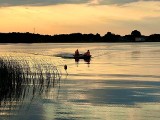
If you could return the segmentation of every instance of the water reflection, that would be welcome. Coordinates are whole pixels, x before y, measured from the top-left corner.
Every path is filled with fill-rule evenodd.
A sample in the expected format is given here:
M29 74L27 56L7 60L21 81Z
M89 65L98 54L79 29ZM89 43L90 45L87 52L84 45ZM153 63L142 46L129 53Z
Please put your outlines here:
M83 60L88 66L89 67L91 59L81 59L75 58L75 62L78 68L79 62Z
M134 60L138 60L140 58L141 52L139 51L132 51L131 54L131 58Z
M20 108L27 109L29 103L33 102L36 98L40 96L51 97L48 93L49 93L51 89L55 87L55 85L61 86L60 85L60 81L61 75L56 66L54 66L50 63L39 61L35 59L29 57L25 57L25 59L24 59L20 57L8 56L4 56L0 58L0 116L8 116L18 114L15 112L18 112Z
M71 86L75 86L73 89L73 87L70 89L69 87L63 88L61 89L67 89L64 91L68 91L69 94L64 93L67 95L70 102L81 104L90 104L103 106L107 105L120 106L127 106L125 107L131 106L133 107L139 104L150 103L159 103L160 101L160 90L159 85L160 87L160 82L158 81L147 81L127 80L116 80L96 81L92 81L86 80L88 81L82 80L74 81L70 80L72 81L68 81L67 85L68 84ZM76 94L73 96L71 95Z
M47 44L31 44L31 47L26 44L15 44L8 46L0 45L2 46L0 51L8 51L12 52L14 48L15 54L25 52L25 56L32 54L34 56L22 58L24 57L13 58L7 57L13 60L17 63L20 63L20 67L13 67L17 72L11 72L14 76L15 73L20 73L19 78L24 75L29 75L23 79L19 79L25 82L23 82L19 85L15 84L13 87L12 83L10 88L1 82L0 83L1 96L0 119L7 118L2 116L13 115L10 119L14 120L13 117L17 120L28 120L32 119L37 120L77 120L101 120L108 119L115 120L119 119L138 120L142 120L147 119L152 120L159 120L160 116L159 114L160 108L160 82L159 80L160 76L159 72L160 64L159 65L160 55L158 53L160 50L159 43L138 43L134 44L130 43L122 43L118 44L110 43L79 44L80 43L74 44L54 44L49 43ZM93 58L91 62L84 61L83 59L76 62L69 53L77 48L82 48L83 51L87 48L93 51ZM55 77L56 80L45 82L49 79L50 73L53 77L59 75L54 68L55 64L50 64L52 59L54 59L60 63L63 70L62 73L66 77L64 81L61 77L61 85L58 79L59 78ZM68 77L66 74L63 67L65 64L68 65ZM41 55L46 55L38 59L33 57ZM18 72L19 68L27 68L22 71L24 72ZM3 81L11 78L3 76L4 80L0 80ZM50 56L48 60L44 59L48 54ZM61 55L62 49L67 53ZM61 57L54 57L59 53ZM4 97L2 93L7 93ZM56 71L51 72L52 69ZM11 104L10 107L6 105ZM78 62L78 68L76 66ZM87 65L91 65L88 68ZM45 63L49 61L49 63Z

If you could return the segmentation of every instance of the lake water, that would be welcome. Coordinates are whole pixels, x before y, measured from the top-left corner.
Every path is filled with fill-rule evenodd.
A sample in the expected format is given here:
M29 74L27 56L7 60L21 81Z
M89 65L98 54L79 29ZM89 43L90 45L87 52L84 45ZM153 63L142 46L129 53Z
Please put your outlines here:
M1 97L0 112L0 120L76 120L146 120L160 120L160 47L160 43L66 43L48 43L46 44L0 44L0 57L11 56L19 59L27 57L36 59L37 61L43 59L43 62L51 62L55 66L56 66L61 75L60 81L53 86L46 90L43 90L43 94L39 94L39 90L33 94L33 87L27 88L29 94L21 94L22 98L20 103L19 96L17 99L15 92L9 100ZM67 56L74 53L74 52L78 48L81 54L89 49L92 55L91 61L78 60L78 62L73 59L67 59L55 56ZM67 73L63 68L64 64L68 65ZM4 78L0 78L1 81Z

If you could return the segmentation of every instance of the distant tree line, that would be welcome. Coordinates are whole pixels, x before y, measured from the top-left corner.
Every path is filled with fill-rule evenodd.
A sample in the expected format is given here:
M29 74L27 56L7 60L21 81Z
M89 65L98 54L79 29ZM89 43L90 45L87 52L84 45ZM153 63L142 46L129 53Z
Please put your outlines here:
M115 33L107 32L104 36L100 36L100 34L86 34L76 33L68 34L50 35L44 35L29 33L30 32L24 33L19 33L15 32L9 33L0 33L0 43L69 43L93 42L160 42L160 34L153 34L149 36L140 35L142 34L137 30L135 30L131 32L131 34L123 36L114 34Z

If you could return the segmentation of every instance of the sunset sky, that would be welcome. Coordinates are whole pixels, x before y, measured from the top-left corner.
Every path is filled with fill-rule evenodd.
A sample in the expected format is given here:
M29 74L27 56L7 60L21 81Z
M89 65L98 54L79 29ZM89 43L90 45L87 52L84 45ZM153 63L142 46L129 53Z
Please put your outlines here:
M53 35L54 34L71 33L75 33L79 32L84 33L99 33L102 35L109 31L113 32L113 33L122 35L126 34L130 34L132 30L136 29L141 31L142 34L147 35L155 33L160 33L160 0L0 0L0 32L34 32L34 27L36 33Z

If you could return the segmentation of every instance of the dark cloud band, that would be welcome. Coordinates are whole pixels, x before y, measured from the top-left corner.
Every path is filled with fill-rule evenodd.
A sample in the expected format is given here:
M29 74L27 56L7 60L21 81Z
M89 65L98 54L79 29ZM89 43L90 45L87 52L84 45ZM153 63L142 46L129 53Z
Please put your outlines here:
M59 4L80 4L89 2L89 0L0 0L0 6L20 6L24 5L37 6L54 5Z
M77 4L88 3L92 0L0 0L0 6L22 6L24 5L37 6L53 5L60 4ZM116 4L120 5L128 3L140 1L141 0L101 0L100 3L102 5ZM142 0L145 1L160 1L158 0Z

